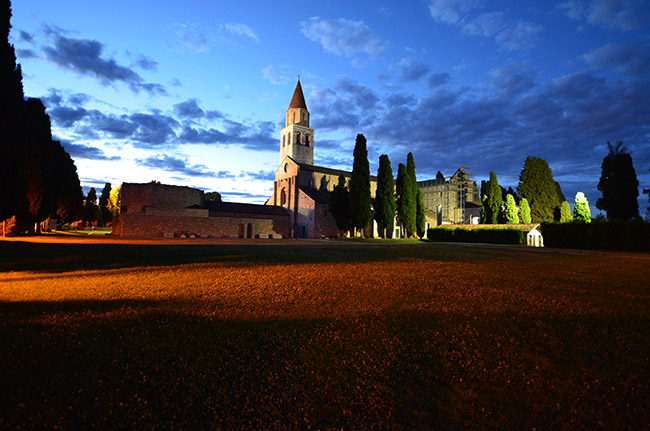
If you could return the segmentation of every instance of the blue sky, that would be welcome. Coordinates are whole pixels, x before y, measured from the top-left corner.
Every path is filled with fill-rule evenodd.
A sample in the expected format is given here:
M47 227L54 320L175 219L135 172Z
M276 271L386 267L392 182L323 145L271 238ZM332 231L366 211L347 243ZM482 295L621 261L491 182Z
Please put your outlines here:
M444 0L349 2L269 1L136 1L14 0L11 39L23 70L25 95L42 99L51 118L53 133L74 158L83 186L101 189L104 183L159 181L221 192L226 200L263 203L270 195L279 155L279 133L299 74L315 132L315 165L350 170L356 133L367 137L371 171L376 172L380 154L389 154L395 173L409 151L414 153L419 181L433 178L438 170L449 177L459 166L468 166L478 182L495 170L501 185L515 188L525 159L529 154L546 159L571 205L577 190L586 193L594 214L601 160L607 153L606 141L622 141L631 152L641 187L650 187L650 1L617 0L491 2L476 0ZM639 197L642 215L647 208L647 195Z

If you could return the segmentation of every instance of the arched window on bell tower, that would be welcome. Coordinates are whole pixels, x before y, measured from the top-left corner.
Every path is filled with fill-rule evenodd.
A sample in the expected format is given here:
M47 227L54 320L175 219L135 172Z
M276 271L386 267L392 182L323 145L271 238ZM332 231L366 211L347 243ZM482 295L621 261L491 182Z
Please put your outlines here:
M301 142L301 132L297 131L299 132L296 132L295 138L295 142L296 144L300 144Z

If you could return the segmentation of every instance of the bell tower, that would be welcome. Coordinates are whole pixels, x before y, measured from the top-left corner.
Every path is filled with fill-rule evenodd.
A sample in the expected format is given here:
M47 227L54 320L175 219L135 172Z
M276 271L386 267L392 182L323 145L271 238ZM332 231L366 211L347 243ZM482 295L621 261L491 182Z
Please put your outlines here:
M280 154L280 164L285 156L289 156L297 162L306 164L313 165L314 129L309 127L310 115L307 109L300 81L299 78L289 107L286 112L285 126L281 131Z

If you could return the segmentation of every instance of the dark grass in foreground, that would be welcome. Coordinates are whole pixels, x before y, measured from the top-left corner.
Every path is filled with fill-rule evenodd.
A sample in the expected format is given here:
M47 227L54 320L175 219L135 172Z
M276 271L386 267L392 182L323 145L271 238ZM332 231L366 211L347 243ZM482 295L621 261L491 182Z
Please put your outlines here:
M207 429L644 429L650 425L650 299L648 255L556 253L507 248L479 248L432 244L278 243L271 245L225 244L208 245L40 244L0 242L0 358L0 428Z

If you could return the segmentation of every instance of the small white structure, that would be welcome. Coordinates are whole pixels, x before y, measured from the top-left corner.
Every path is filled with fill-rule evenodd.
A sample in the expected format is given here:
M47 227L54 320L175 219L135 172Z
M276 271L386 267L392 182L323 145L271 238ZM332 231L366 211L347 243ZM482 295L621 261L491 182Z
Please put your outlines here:
M544 247L544 243L543 238L541 231L540 225L536 224L533 228L528 231L524 230L524 232L526 235L526 239L527 245L535 247ZM526 226L532 226L530 225L523 225Z

